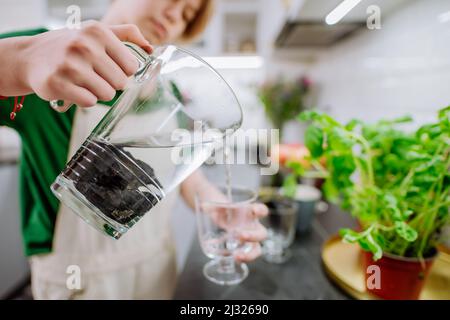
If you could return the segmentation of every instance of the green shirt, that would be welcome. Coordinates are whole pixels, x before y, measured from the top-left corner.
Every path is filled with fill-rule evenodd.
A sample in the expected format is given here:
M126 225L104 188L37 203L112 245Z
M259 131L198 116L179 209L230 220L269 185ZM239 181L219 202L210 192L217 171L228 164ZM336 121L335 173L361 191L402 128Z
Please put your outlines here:
M72 128L76 107L73 107L64 113L58 113L51 108L48 101L43 100L34 94L25 97L23 109L17 113L15 120L11 121L9 117L14 105L14 98L10 97L6 100L0 100L0 125L5 125L17 131L21 138L22 145L21 149L19 186L21 218L21 226L25 250L27 256L51 251L57 213L59 208L59 201L50 190L50 186L66 164ZM45 29L37 29L0 35L1 38L39 34L48 31Z

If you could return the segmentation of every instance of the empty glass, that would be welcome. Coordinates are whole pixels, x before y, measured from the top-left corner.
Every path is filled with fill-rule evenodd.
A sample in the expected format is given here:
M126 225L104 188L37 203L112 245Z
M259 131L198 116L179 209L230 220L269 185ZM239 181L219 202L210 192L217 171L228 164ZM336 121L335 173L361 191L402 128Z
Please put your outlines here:
M152 55L132 44L126 43L128 47L140 62L140 68L130 80L125 90L69 162L50 188L63 204L64 203L91 225L109 236L118 239L171 191L203 163L211 154L216 144L222 141L226 134L232 134L242 123L242 111L234 93L225 81L216 71L200 58L185 50L172 45L155 48ZM53 100L52 106L58 109L58 103Z
M274 193L261 197L261 195L259 200L269 208L269 214L261 219L261 223L266 227L268 234L266 240L263 241L263 257L265 261L278 264L286 262L291 256L291 252L289 248L293 241L295 236L296 223L297 217L298 204L286 197Z
M209 262L204 266L203 271L205 277L216 284L225 285L232 285L240 283L247 277L249 272L246 264L236 262L233 255L238 250L242 250L247 253L253 247L249 244L239 239L239 231L250 228L255 224L257 220L252 213L252 205L256 199L256 195L253 191L243 188L232 187L231 192L232 202L226 197L227 191L225 188L219 188L220 194L213 193L208 197L196 195L196 212L198 236L202 249L206 256L213 260Z

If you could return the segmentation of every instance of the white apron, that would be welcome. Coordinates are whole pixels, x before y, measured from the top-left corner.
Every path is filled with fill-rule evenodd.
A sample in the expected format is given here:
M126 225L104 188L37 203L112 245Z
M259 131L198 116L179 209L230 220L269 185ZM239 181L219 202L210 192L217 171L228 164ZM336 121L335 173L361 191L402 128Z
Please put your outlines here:
M32 292L35 299L171 299L177 281L175 247L171 232L170 217L178 192L178 188L166 195L166 198L149 212L124 235L118 241L106 236L90 226L68 208L61 204L57 217L53 242L53 249L51 253L32 256L30 260L32 279ZM70 144L68 160L70 159L108 109L102 105L87 109L77 108ZM76 289L76 282L73 277L77 274L78 266L80 271L81 289Z

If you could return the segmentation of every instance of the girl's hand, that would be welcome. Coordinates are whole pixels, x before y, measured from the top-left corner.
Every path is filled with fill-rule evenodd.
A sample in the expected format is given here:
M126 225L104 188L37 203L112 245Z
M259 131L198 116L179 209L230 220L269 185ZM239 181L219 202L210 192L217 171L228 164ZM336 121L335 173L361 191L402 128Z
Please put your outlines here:
M203 207L204 212L209 212L215 224L232 235L233 239L239 240L240 244L240 248L234 252L235 260L242 262L249 262L254 260L260 256L262 252L260 242L266 239L267 235L267 230L258 220L268 214L268 209L266 205L259 203L255 203L248 206L243 205L242 207L219 207L212 205L209 209L207 205Z
M267 235L267 229L257 220L268 214L268 209L266 205L260 203L256 203L252 205L252 214L255 220L247 227L240 230L238 234L241 241L246 243L246 249L235 252L235 256L236 260L242 262L249 262L254 260L260 256L262 252L260 242L266 239Z
M130 41L140 46L150 53L153 50L135 25L124 25L110 26L93 21L85 23L80 29L65 29L47 32L36 36L30 37L24 43L20 56L23 66L22 74L29 89L45 100L62 100L76 104L82 107L94 106L98 100L109 101L115 96L117 90L125 89L128 77L137 72L138 64L136 59L121 41Z
M233 232L233 236L238 237L241 243L245 243L242 249L235 252L235 259L242 262L254 260L260 256L262 252L260 244L267 236L267 231L263 225L257 220L267 215L269 211L266 205L259 203L252 203L250 207L245 206L231 210L238 210L237 214L229 213L230 208L222 207L213 205L209 208L202 207L202 210L209 212L212 216L214 223L225 230ZM181 185L181 194L188 205L195 211L195 200L196 194L203 198L220 203L228 203L228 198L215 185L210 182L200 170L197 170L188 177Z

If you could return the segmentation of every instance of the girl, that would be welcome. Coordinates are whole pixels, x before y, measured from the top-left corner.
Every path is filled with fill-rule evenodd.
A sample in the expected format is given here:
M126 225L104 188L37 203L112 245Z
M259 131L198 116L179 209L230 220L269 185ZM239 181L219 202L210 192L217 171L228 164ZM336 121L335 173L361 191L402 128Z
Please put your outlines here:
M150 43L157 45L177 41L189 41L204 30L212 10L211 0L115 0L100 23L89 22L79 30L61 30L55 31L35 30L17 34L29 36L2 40L10 43L0 42L0 54L8 45L25 52L11 57L7 64L0 57L0 96L23 96L31 91L36 93L25 97L12 97L0 102L0 125L7 125L17 130L22 138L21 181L21 199L22 225L26 254L30 256L33 296L38 299L167 299L172 297L176 282L175 250L170 228L169 215L177 195L175 190L118 241L107 238L89 226L57 201L49 187L64 166L108 109L104 104L91 108L72 108L64 114L55 113L48 105L48 100L61 99L73 102L82 107L94 105L98 101L111 100L116 91L125 87L126 78L136 71L135 59L120 45L120 40L134 42L151 53ZM182 183L179 192L192 208L194 194L214 192L215 188L197 171ZM237 254L236 259L246 261L255 259L260 253L259 243L265 236L265 229L260 225L244 234L243 240L253 242L253 251ZM267 209L261 205L255 205L253 211L256 217L266 215ZM21 57L24 68L11 70L12 61ZM22 103L26 109L15 116L7 108L10 103L15 113Z

